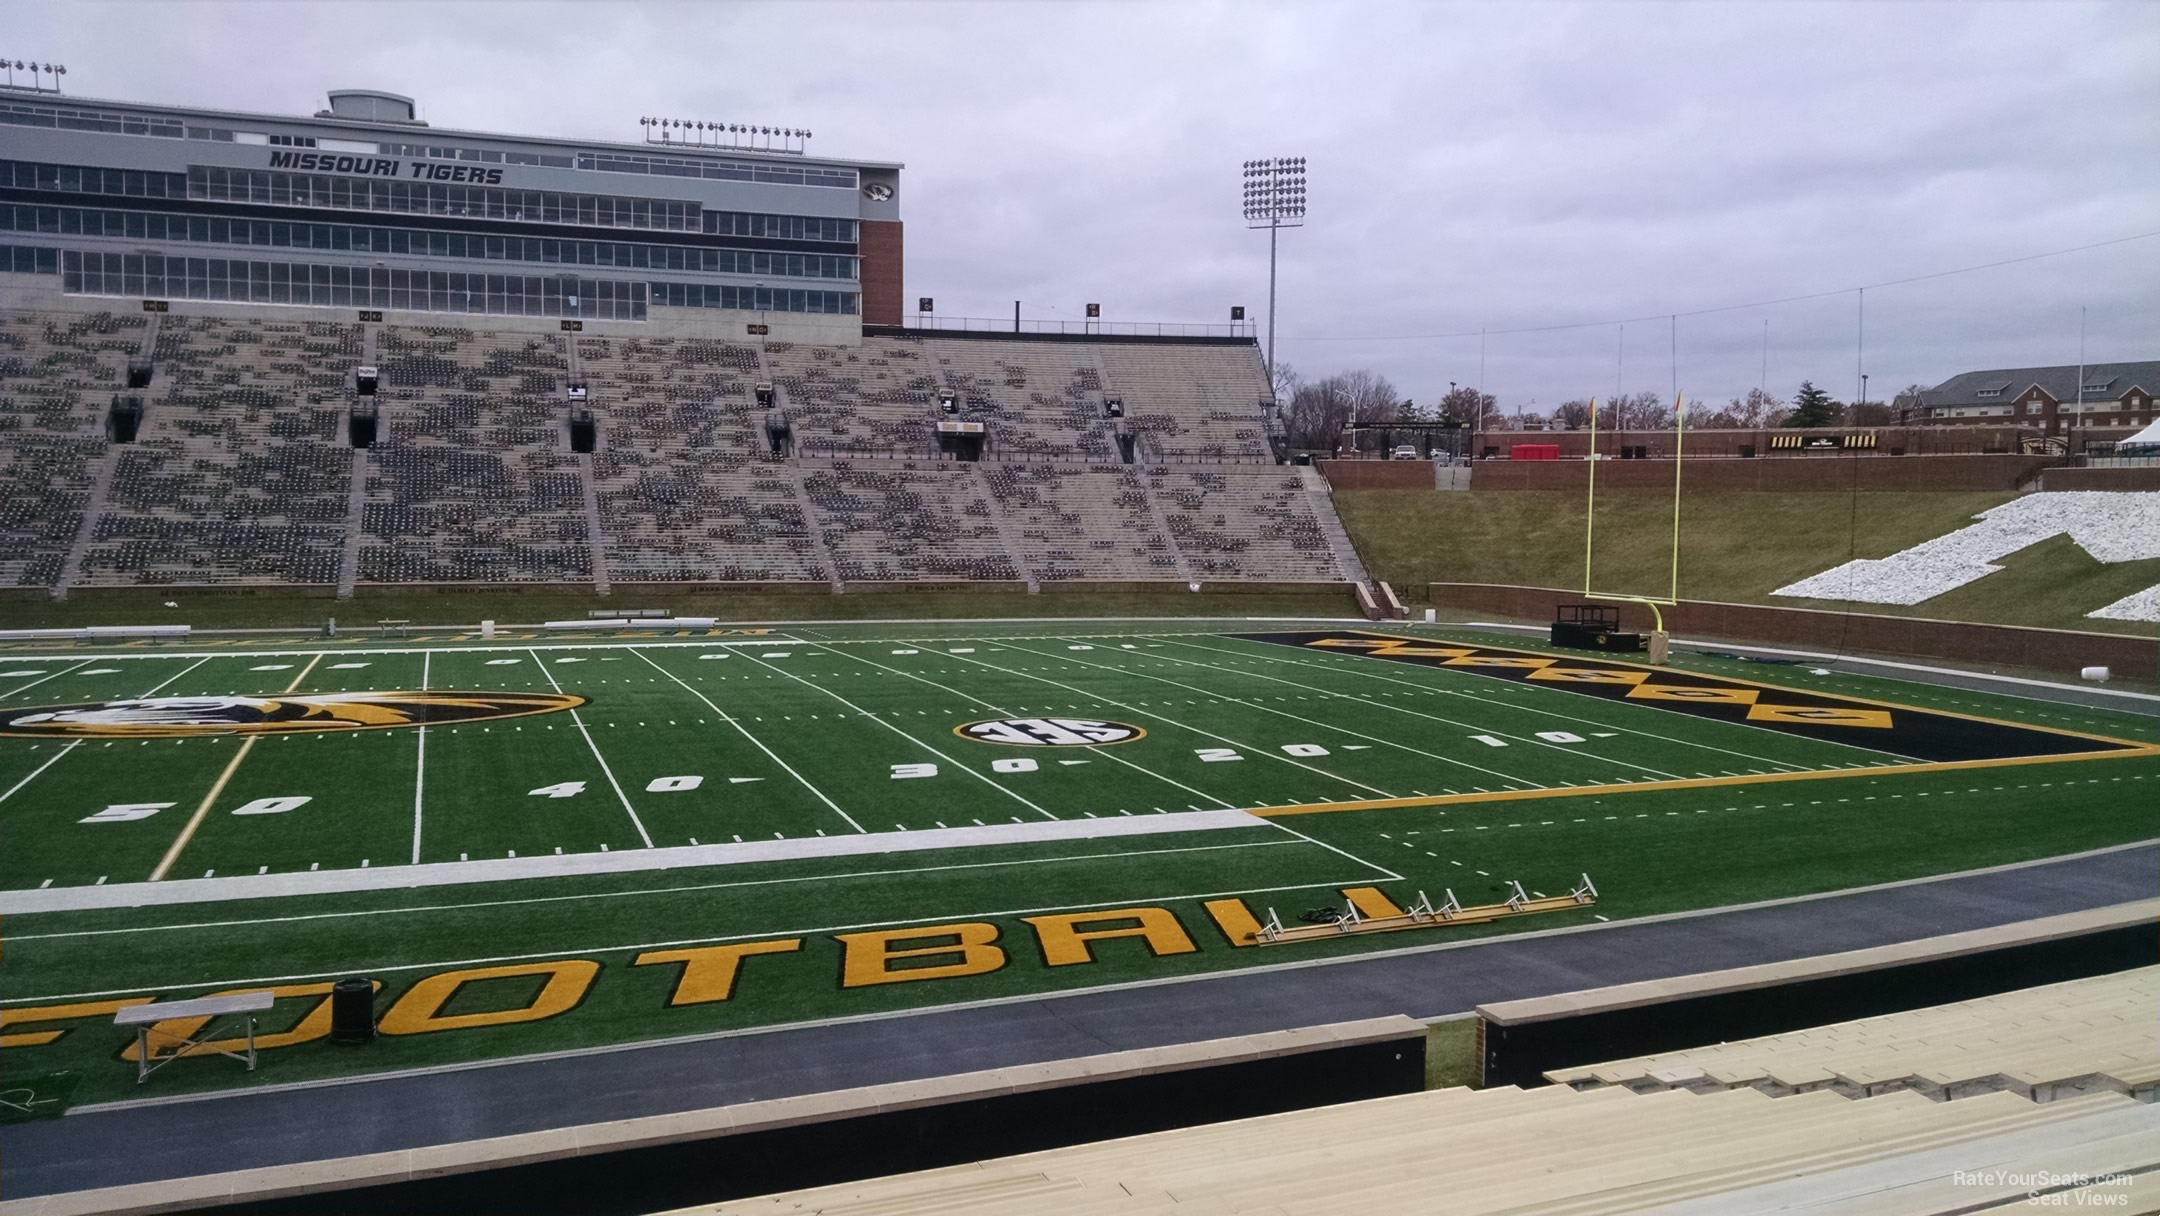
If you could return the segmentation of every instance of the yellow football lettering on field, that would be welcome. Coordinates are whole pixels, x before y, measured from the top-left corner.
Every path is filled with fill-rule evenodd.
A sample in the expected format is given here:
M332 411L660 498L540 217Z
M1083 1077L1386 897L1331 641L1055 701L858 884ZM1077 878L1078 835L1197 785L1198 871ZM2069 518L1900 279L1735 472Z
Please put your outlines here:
M1528 678L1541 681L1607 684L1639 684L1648 679L1651 673L1618 669L1591 669L1560 667L1549 667L1532 672Z
M750 955L794 952L801 948L801 939L778 939L764 942L734 943L697 948L643 952L634 959L633 966L681 963L684 967L669 1004L675 1006L729 1000L743 959Z
M1760 694L1760 690L1748 688L1730 687L1680 686L1643 683L1630 690L1627 696L1632 699L1678 701L1727 705L1752 705Z
M1556 663L1556 659L1479 655L1472 654L1467 657L1446 659L1441 665L1447 666L1534 669L1549 667Z
M1392 644L1383 640L1356 638L1331 638L1314 639L1305 644L1309 647L1359 648L1369 649L1382 647Z
M148 1003L153 999L148 996L135 997L0 1010L0 1027L15 1024L71 1021L113 1015L125 1008ZM0 1034L0 1048L24 1047L48 1044L58 1039L66 1030L43 1030L16 1034Z
M264 1050L313 1041L327 1036L331 1028L332 1010L332 981L301 984L230 989L204 995L221 997L266 992L278 998L316 996L321 998L291 1030L257 1035L255 1041L257 1048ZM153 1059L181 1040L193 1040L212 1020L209 1016L162 1020L148 1028L148 1038ZM231 1038L208 1041L185 1053L246 1051L245 1037L236 1036ZM139 1060L138 1043L130 1043L120 1058L131 1063ZM380 991L381 981L371 981L375 990Z
M543 1020L568 1011L580 1001L600 968L591 960L567 959L551 961L456 970L429 976L406 991L380 1021L378 1031L386 1035L408 1035L474 1027L495 1026ZM440 1012L465 984L490 979L546 975L546 982L535 998L522 1008L473 1013L445 1015Z
M1024 917L1035 930L1048 966L1058 966L1096 962L1089 944L1094 941L1130 937L1143 938L1152 954L1160 956L1195 952L1196 948L1173 912L1158 906ZM1084 928L1080 926L1108 924L1112 927Z
M1472 649L1463 648L1399 645L1383 646L1370 652L1375 657L1422 657L1455 658L1472 655L1476 652Z
M1240 947L1253 946L1262 926L1243 899L1225 898L1204 901L1203 908L1232 945Z
M1746 715L1750 721L1780 722L1806 724L1849 726L1887 730L1894 725L1891 711L1853 707L1779 705L1775 704L1755 704Z
M997 971L1005 965L1005 952L994 944L999 934L995 925L981 922L966 922L946 925L840 934L835 936L844 946L842 987L850 988L897 982L961 977ZM894 969L890 964L898 960L930 958L940 956L957 956L956 962ZM894 950L895 943L939 938L933 945Z

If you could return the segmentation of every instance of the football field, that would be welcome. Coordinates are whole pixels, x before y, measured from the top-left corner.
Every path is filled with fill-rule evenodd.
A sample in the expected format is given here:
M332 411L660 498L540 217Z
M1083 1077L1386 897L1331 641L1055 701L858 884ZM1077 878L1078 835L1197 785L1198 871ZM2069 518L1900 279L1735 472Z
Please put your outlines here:
M1331 624L1091 622L495 634L453 632L341 642L279 638L0 653L0 1075L54 1107L135 1096L132 1037L110 1023L125 1006L253 987L278 991L256 1073L205 1054L156 1075L143 1094L295 1081L1121 984L1803 895L2112 845L2151 837L2160 721L2135 714L1690 655L1655 670L1469 628L1374 630ZM1253 925L1353 906L1369 917L1451 897L1469 907L1573 892L1588 875L1596 902L1483 924L1256 946ZM374 978L384 1037L362 1050L330 1044L328 984L345 974Z

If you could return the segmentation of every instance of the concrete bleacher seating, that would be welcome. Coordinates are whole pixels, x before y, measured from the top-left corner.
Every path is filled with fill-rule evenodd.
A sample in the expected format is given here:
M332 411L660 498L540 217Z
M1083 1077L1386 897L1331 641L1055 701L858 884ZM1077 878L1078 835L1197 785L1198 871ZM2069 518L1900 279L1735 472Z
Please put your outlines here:
M1159 467L1148 471L1151 487L1167 517L1176 542L1199 577L1215 579L1339 579L1344 577L1317 519L1313 501L1293 469L1273 466L1198 465Z
M591 465L611 578L626 582L824 580L828 576L814 555L807 524L784 472L767 456L754 390L760 368L756 348L708 340L582 338L577 347L601 438Z
M1260 421L1259 402L1272 396L1262 365L1252 347L1181 347L1109 343L1100 346L1100 361L1109 390L1123 398L1132 427L1160 451L1214 459L1262 463L1273 461Z
M889 581L958 579L1006 581L1019 579L990 514L993 509L967 465L923 462L804 462L802 479L842 579L850 581Z
M1940 1100L2005 1089L2042 1101L2108 1089L2152 1101L2160 1098L2160 1040L2155 1037L2154 1014L2160 1007L2160 966L1781 1034L1548 1072L1547 1079L1585 1090L1611 1086L1638 1091L1752 1088L1775 1095L1830 1089L1848 1097L1905 1088Z
M752 345L712 338L572 335L288 318L13 312L0 321L0 586L336 585L534 583L985 580L1302 581L1343 578L1309 494L1269 456L1255 407L1265 383L1251 348L871 335L858 346ZM130 445L107 438L106 411L147 341L155 348L142 428ZM980 466L957 463L938 447L939 390L957 393L961 418L987 426ZM356 455L346 433L357 365L379 367L375 445ZM587 384L600 442L588 458L570 450L566 386L573 376ZM770 378L794 446L775 453L755 385ZM1111 394L1143 437L1138 464L1121 464Z
M995 429L995 450L1002 456L1105 462L1114 459L1115 443L1110 421L1103 410L1104 388L1093 350L1088 346L974 339L936 341L913 340L929 348L944 382L961 399L963 416Z
M144 322L141 315L0 313L0 586L49 586L58 580L67 550L76 537L92 486L92 468L105 450L103 422L111 397L123 388L127 359L140 345Z
M1138 470L1112 465L997 464L985 466L985 476L999 507L1014 526L1025 559L1038 580L1160 580L1178 578L1178 566L1169 541L1153 523Z
M560 340L545 335L493 334L433 326L383 328L378 345L380 432L371 456L359 560L360 583L458 583L508 581L589 581L593 560L577 460L569 449L560 385L568 363Z
M853 1216L1024 1211L1036 1216L1202 1213L1333 1216L1338 1213L1595 1213L1645 1210L1756 1211L1778 1208L1757 1198L1805 1196L1822 1212L1955 1212L2021 1190L1958 1180L1958 1170L2125 1171L2160 1161L2160 1127L2155 1108L2114 1093L2042 1105L2005 1092L1944 1104L1907 1092L1851 1101L1828 1092L1776 1099L1750 1090L1636 1095L1621 1089L1582 1092L1558 1087L1440 1090L1152 1134L690 1209L715 1216Z
M201 317L166 317L156 338L155 379L145 395L149 408L135 442L121 448L106 500L82 559L78 581L84 585L179 584L334 584L342 551L350 458L344 439L344 372L358 360L360 335L356 325L292 321L230 321Z

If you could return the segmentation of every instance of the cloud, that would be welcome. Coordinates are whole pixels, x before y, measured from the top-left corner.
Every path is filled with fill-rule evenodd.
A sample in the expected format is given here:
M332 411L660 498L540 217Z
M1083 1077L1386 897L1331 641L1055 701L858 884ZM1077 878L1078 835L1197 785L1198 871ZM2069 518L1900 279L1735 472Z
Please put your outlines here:
M1239 218L1239 162L1256 156L1305 155L1311 169L1311 222L1280 237L1280 356L1312 374L1368 366L1422 401L1480 379L1505 405L1673 385L1712 400L1738 395L1762 378L1767 320L1771 389L1788 395L1804 376L1850 397L1859 372L1854 295L1656 323L1487 337L1434 336L1671 313L1839 289L2160 229L2160 100L2148 65L2160 57L2160 28L2147 5L1082 3L431 4L70 3L14 8L13 44L70 65L70 93L286 113L313 111L329 87L381 87L415 96L436 125L633 140L640 114L671 114L809 127L822 153L906 162L907 296L933 295L946 314L1077 318L1088 301L1116 321L1222 321L1235 303L1261 317L1267 298L1267 240ZM1865 365L1875 396L1973 367L2074 361L2081 304L2092 359L2154 357L2160 239L1868 293Z

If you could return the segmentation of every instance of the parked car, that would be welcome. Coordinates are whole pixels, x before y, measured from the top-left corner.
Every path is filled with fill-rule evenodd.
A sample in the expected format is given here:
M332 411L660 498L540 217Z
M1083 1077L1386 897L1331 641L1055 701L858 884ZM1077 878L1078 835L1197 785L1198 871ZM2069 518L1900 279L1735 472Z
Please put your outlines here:
M1416 447L1409 445L1398 445L1391 453L1391 459L1402 460L1413 460L1420 459L1420 455Z

